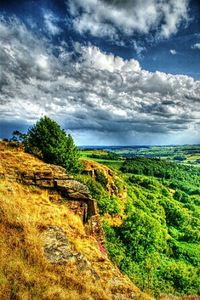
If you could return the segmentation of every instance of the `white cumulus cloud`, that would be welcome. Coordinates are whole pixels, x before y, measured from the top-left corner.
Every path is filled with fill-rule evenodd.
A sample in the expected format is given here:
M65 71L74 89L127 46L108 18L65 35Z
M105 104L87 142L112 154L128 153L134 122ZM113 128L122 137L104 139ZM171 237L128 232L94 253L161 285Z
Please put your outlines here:
M32 123L44 114L54 118L76 134L82 133L95 132L95 136L100 138L103 136L108 138L112 136L118 139L122 137L130 140L133 135L143 136L160 135L168 135L175 132L190 132L194 137L198 132L199 128L200 108L199 104L200 100L200 81L196 81L191 77L180 75L173 75L160 72L150 72L142 69L138 61L133 59L127 60L102 51L98 48L91 45L87 46L75 43L73 52L69 52L67 45L63 42L57 50L56 57L53 44L47 39L31 32L20 22L15 18L8 20L1 18L0 25L0 122L25 122Z
M188 6L189 0L171 0L167 1L159 0L128 0L124 1L120 0L118 1L96 0L68 0L68 8L74 20L72 20L74 29L80 33L89 32L91 35L100 37L105 36L116 39L119 31L128 36L136 32L144 34L148 34L151 30L155 30L160 37L169 38L171 35L176 33L182 21L188 21Z
M56 35L60 33L61 31L62 30L58 27L57 22L58 20L51 11L44 11L44 23L50 35Z
M196 49L200 50L200 43L197 43L191 46L192 49Z

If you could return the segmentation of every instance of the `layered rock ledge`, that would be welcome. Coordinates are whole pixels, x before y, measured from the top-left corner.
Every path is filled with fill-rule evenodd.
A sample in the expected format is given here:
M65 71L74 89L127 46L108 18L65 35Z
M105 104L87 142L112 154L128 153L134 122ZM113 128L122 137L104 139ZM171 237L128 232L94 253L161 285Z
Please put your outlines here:
M91 196L89 190L87 186L73 179L73 177L65 174L65 170L61 167L51 165L51 169L41 170L36 170L32 172L18 172L17 180L23 184L37 186L41 188L49 190L50 197L53 201L53 195L56 191L60 196L60 202L65 203L66 206L77 215L80 217L85 225L85 228L88 234L95 236L100 245L104 245L104 236L99 215L98 210L97 202Z

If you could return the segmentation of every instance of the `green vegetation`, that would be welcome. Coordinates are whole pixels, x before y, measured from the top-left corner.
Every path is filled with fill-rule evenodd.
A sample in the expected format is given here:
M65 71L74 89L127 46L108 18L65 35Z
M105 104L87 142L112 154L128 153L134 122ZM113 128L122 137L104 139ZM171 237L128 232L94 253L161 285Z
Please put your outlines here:
M163 160L157 159L135 158L130 160L125 161L120 170L124 173L129 173L148 176L152 176L162 180L164 184L173 189L179 189L191 195L200 195L200 182L199 180L200 176L200 172L199 168L195 168L190 166L181 165Z
M114 147L110 148L105 146L104 151L111 151L116 154L120 157L126 158L141 157L156 158L160 158L168 160L175 161L178 163L186 164L190 164L198 166L200 165L200 145L181 145L177 146L144 146Z
M96 175L96 179L105 189L108 183L108 179L107 178L102 171L98 170L97 169Z
M126 183L128 194L128 199L124 216L124 220L121 226L110 226L105 220L104 227L106 235L106 245L112 259L120 268L124 272L141 288L147 291L153 291L154 295L162 293L178 295L191 295L200 294L200 247L199 243L200 233L199 209L200 193L200 172L199 168L183 166L163 160L143 158L137 158L125 161L121 169L123 178Z
M132 146L106 147L106 146L101 149L81 149L81 155L84 159L88 159L100 162L107 165L112 168L119 169L126 158L144 157L153 158L157 158L186 165L200 166L200 145L182 145L178 146Z
M106 147L106 146L101 149L96 150L92 149L82 149L81 154L84 158L95 160L99 160L107 162L109 160L119 161L127 158L142 157L155 158L159 158L178 163L185 164L185 165L189 164L197 166L200 166L200 145L181 145L177 146L127 146Z
M88 176L85 176L84 183L88 185L92 193L93 197L97 199L102 217L104 230L106 235L106 246L110 256L114 263L136 283L140 288L156 296L162 293L177 295L193 295L200 294L200 247L199 243L200 233L199 209L200 199L200 169L189 165L185 165L166 160L154 158L137 157L132 159L122 160L120 157L116 162L116 168L112 165L126 187L127 191L127 197L124 210L121 205L120 198L116 196L109 196L105 188L105 184L103 178L99 177L96 181ZM116 223L109 222L106 216L117 217L119 213L122 218L122 222ZM115 183L120 192L122 182L116 179ZM105 154L104 164L109 165L110 161L106 159Z
M118 200L114 195L110 195L106 192L105 187L105 181L101 179L105 177L97 176L96 180L91 177L88 175L81 175L83 174L76 176L77 181L78 180L89 187L92 197L96 199L98 203L99 212L102 215L108 212L111 216L120 212L120 204ZM99 171L99 174L103 174L102 172L100 173Z
M162 294L184 295L200 295L200 246L199 242L200 236L200 171L198 167L200 159L200 146L170 146L168 147L143 147L122 149L84 150L80 152L82 159L100 162L113 169L118 176L113 176L113 182L119 193L109 192L109 182L104 172L96 170L94 178L84 174L76 175L77 179L88 186L93 197L97 200L106 238L106 248L113 262L137 284L143 290L155 296ZM61 161L56 163L64 166L69 170L76 170L78 154L71 137L66 135L55 122L51 123L51 119L45 119L51 124L46 132L45 126L39 126L41 121L46 123L42 118L28 133L26 138L18 136L25 140L26 150L30 146L32 152L42 156L45 161L60 157ZM119 194L123 195L125 185L127 193L126 199L122 199ZM63 149L75 149L75 152L67 150L68 154L63 154ZM71 167L66 166L66 162L72 161ZM47 150L47 159L43 149ZM45 148L48 143L50 150ZM51 133L49 136L49 128ZM54 151L52 150L56 144Z
M35 155L43 159L45 162L59 165L65 168L68 172L73 173L79 171L81 167L79 160L79 150L75 145L73 139L71 135L66 135L65 131L61 129L61 128L56 122L45 116L38 121L33 127L29 129L27 134L21 134L20 132L16 131L13 133L14 135L13 139L18 140L23 142L26 151Z
M80 151L81 158L85 160L90 160L98 162L103 164L107 166L112 169L118 169L122 166L124 159L120 156L117 154L113 152L101 150L96 150L86 149Z

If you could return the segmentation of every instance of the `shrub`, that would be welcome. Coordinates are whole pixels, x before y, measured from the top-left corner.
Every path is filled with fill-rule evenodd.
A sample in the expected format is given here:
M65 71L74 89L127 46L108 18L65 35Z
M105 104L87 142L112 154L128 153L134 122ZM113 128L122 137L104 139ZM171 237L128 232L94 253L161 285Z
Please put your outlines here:
M105 189L107 185L108 184L108 180L106 176L102 171L98 170L97 170L95 174L96 174L96 179Z
M109 213L111 216L120 212L120 206L117 197L113 195L109 196L108 194L101 184L91 177L92 176L86 175L81 175L83 174L76 176L76 179L86 185L87 185L93 198L95 198L97 201L100 214L102 214Z

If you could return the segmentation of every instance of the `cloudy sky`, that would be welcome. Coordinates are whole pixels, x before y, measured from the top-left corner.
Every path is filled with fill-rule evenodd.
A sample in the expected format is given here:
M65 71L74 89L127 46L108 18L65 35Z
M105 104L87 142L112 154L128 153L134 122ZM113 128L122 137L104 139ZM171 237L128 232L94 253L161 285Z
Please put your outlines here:
M78 145L115 145L200 143L200 4L199 0L59 0L21 0L0 0L0 138L9 137L14 129L25 131L42 116L47 115L55 120L73 136Z

